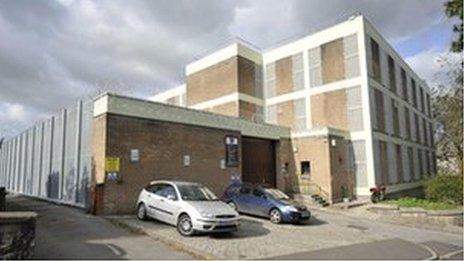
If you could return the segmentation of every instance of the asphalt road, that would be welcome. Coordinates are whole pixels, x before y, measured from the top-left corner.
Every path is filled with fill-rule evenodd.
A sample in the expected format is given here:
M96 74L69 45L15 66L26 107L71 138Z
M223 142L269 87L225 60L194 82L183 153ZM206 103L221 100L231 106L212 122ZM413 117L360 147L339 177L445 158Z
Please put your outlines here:
M36 246L34 259L193 259L186 253L177 251L162 243L146 236L135 234L114 225L102 218L86 214L81 210L70 207L61 206L45 202L24 197L7 197L7 210L14 210L33 211L38 213L38 217L36 227Z
M400 260L448 259L457 260L463 260L463 237L462 233L452 233L416 228L394 224L343 215L322 211L313 211L321 220L344 227L348 227L362 231L364 233L373 233L386 239L372 242L329 248L313 251L304 251L293 254L273 257L273 259L291 259L295 260L308 259L331 260L343 259L354 260L373 260L377 259Z

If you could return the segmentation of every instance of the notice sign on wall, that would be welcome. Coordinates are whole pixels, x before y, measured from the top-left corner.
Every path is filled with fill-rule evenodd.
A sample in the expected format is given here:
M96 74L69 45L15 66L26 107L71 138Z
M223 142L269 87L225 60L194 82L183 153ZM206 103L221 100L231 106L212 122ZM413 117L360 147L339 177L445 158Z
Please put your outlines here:
M108 172L119 172L120 170L120 158L118 157L106 157L105 162L105 171Z
M225 139L226 157L226 166L229 167L235 167L239 165L239 150L238 137L236 136L226 136Z

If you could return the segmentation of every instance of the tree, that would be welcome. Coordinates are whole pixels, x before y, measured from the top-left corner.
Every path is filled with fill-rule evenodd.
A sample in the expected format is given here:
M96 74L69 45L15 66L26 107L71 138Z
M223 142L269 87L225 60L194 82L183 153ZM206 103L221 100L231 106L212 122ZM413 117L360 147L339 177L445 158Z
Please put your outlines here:
M438 126L437 131L437 158L443 162L447 162L451 165L456 165L453 167L462 173L463 165L463 82L462 61L454 62L444 59L442 61L443 74L450 80L435 88L433 98L433 114Z
M434 117L436 121L437 131L436 135L437 157L439 161L446 163L441 166L451 167L451 169L444 169L445 172L454 171L463 173L463 100L463 64L462 55L459 61L453 61L452 59L442 58L441 61L443 70L440 74L442 81L440 85L435 87L432 103ZM453 18L457 17L459 21L453 25L453 30L457 35L456 39L452 41L450 51L462 54L463 44L463 4L462 0L451 0L445 3L445 13L449 18Z
M461 0L451 0L445 3L445 12L448 17L452 18L456 17L460 19L461 20L457 23L453 25L453 30L457 35L456 39L451 43L451 51L460 53L463 49L463 1Z

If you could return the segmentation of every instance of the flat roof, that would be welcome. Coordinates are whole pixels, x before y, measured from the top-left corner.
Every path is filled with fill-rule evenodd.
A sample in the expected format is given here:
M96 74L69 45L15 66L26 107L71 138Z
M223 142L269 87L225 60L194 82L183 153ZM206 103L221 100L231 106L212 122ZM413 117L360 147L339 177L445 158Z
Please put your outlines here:
M227 130L237 131L246 136L276 140L282 138L290 138L290 128L264 123L257 123L235 117L222 115L183 107L156 102L112 93L104 93L94 99L94 117L108 113L163 121L198 126Z

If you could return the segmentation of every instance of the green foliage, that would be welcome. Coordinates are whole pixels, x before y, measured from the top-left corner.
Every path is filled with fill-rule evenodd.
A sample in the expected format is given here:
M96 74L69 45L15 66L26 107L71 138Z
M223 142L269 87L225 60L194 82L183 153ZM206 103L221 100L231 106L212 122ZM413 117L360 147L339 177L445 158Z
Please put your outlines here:
M425 183L425 191L426 199L433 202L439 202L447 204L462 205L463 203L463 176L461 175L441 174L429 179Z
M443 58L440 62L443 69L440 78L444 79L441 85L434 89L434 96L432 100L432 106L434 118L437 123L436 143L437 147L437 158L442 162L449 163L444 166L452 166L452 170L457 171L462 173L463 165L463 113L463 73L461 63L463 61L455 62Z
M463 46L463 1L461 0L450 0L445 3L445 12L447 16L451 18L453 17L457 17L460 21L457 23L453 25L453 32L457 33L456 39L452 42L451 47L451 51L456 52L462 52Z
M385 201L385 203L390 204L394 204L400 207L419 207L428 210L442 210L453 209L459 206L455 205L457 204L453 204L444 202L435 202L425 199L421 199L408 197L404 197L396 200L391 200Z

